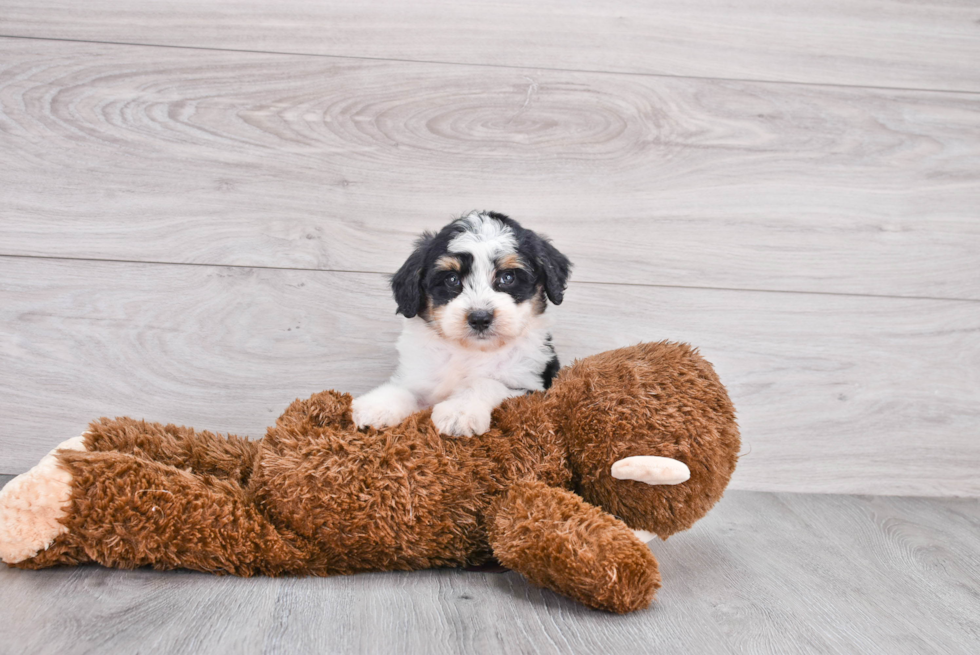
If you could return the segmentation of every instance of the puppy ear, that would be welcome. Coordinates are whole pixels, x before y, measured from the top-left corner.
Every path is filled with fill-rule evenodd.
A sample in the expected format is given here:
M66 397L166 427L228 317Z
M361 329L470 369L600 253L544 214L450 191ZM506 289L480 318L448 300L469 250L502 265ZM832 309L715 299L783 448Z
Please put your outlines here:
M526 231L527 249L540 271L544 281L545 290L550 301L557 306L563 302L563 293L566 287L572 265L568 258L556 249L546 237L542 237L531 231Z
M423 298L422 280L424 271L425 254L434 237L433 233L425 232L416 242L416 248L406 261L392 277L390 283L397 306L396 313L400 313L407 318L415 317L421 309Z

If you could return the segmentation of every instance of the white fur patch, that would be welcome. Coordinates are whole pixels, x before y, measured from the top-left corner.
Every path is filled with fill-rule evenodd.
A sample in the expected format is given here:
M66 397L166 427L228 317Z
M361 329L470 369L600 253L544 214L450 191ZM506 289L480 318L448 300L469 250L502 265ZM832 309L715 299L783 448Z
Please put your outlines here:
M442 407L432 418L443 433L454 435L483 434L489 424L489 413L507 398L543 388L541 373L555 354L549 346L549 324L543 314L531 318L523 334L495 350L472 349L442 338L420 318L407 319L397 345L400 356L398 369L389 382L353 401L354 422L360 427L370 425L378 428L396 424L415 411L438 405L454 396L460 396L460 402ZM455 424L447 416L451 407L468 415ZM463 412L463 403L467 403L472 406Z
M14 478L0 492L0 560L10 564L20 562L34 556L49 546L57 536L66 532L67 528L59 522L66 512L71 493L72 475L59 465L54 453L59 450L86 450L83 437L75 437L64 442L54 449L29 471Z
M493 380L516 392L543 389L543 382L540 375L554 354L548 345L549 327L543 314L532 318L523 334L494 350L476 350L442 338L421 319L407 319L397 345L400 358L398 368L391 383L407 388L419 398L420 405L427 407L443 401L458 391L476 386L481 380Z
M506 225L497 220L479 212L474 212L458 219L465 224L467 229L456 236L450 242L448 248L450 252L464 252L472 254L474 258L492 262L498 257L516 252L517 248L516 239L511 229Z

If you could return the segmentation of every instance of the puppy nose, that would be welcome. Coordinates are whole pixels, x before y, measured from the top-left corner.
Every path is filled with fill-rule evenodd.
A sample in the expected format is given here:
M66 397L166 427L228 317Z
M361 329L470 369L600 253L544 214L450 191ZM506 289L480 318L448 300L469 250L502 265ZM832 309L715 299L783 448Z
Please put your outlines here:
M493 318L493 312L484 310L476 310L469 313L467 317L467 321L471 328L480 332L484 331L491 325Z

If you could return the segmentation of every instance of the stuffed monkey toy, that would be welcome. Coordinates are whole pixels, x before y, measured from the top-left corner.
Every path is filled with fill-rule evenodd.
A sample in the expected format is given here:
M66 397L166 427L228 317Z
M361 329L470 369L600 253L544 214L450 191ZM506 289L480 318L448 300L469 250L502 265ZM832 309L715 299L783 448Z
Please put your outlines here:
M532 581L594 608L624 613L648 606L660 584L657 562L645 541L690 528L722 495L736 464L740 441L731 402L710 364L688 345L664 342L638 345L587 357L562 370L550 390L507 400L494 412L491 430L481 436L453 438L440 435L425 410L388 429L359 431L351 422L351 396L329 390L292 403L260 441L123 418L94 421L82 436L68 440L0 491L0 558L10 566L29 569L92 562L115 568L179 568L233 575L326 575L486 564L494 559Z

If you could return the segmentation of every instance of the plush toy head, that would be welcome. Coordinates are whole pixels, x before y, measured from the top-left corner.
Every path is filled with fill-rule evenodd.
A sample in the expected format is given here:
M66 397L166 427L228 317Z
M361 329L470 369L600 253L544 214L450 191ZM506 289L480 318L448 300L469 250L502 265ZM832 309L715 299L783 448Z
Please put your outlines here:
M600 506L634 528L650 531L663 538L690 527L720 499L735 468L740 442L733 407L713 368L691 348L683 344L650 343L609 352L581 360L561 371L549 396L558 430L567 438L574 490L587 501ZM685 462L691 477L681 484L655 485L614 477L615 463L646 454Z

